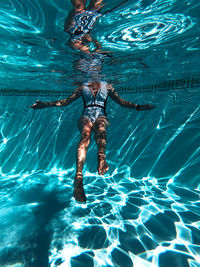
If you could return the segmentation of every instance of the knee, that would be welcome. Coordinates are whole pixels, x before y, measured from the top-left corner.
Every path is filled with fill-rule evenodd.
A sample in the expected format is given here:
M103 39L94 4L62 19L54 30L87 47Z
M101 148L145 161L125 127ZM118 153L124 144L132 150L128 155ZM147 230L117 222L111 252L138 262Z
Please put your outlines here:
M90 142L90 134L88 132L84 132L83 131L82 136L79 146L82 147L88 148L87 147L89 146Z
M78 146L78 150L83 150L87 149L90 143L90 139L82 139L79 144Z

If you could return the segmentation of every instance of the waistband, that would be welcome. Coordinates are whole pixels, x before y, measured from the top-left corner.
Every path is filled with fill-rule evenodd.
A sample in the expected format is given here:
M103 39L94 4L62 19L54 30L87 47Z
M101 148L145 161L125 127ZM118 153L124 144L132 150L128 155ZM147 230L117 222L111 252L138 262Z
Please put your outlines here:
M93 104L85 106L85 108L92 107L99 107L103 109L104 109L104 106L103 106L96 104Z

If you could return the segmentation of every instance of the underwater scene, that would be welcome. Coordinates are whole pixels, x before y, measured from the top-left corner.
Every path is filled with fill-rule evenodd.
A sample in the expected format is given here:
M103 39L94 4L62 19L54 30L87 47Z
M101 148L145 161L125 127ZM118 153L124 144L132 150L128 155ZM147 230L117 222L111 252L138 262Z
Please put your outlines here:
M132 267L200 267L200 59L200 2L196 0L71 0L1 0L0 5L0 130L0 267Z

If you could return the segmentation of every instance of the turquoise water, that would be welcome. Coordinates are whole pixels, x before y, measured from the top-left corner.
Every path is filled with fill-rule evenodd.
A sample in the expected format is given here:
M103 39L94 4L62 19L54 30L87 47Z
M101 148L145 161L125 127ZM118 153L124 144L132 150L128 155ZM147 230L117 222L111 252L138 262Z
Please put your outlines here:
M0 266L31 266L35 267L58 266L78 266L163 267L200 267L200 201L199 197L200 149L200 108L199 101L200 97L199 60L200 5L198 1L154 0L128 1L112 11L99 18L91 34L101 43L104 50L114 51L112 57L100 57L96 64L91 58L71 48L66 44L69 37L63 30L63 25L71 6L70 1L2 0L0 6L0 75L1 79L0 100L1 134L0 153ZM88 152L86 164L84 168L84 186L87 197L86 204L80 204L73 199L72 194L75 169L76 148L80 138L80 134L77 128L77 121L83 110L82 99L77 100L68 107L33 110L28 107L37 99L48 101L65 98L101 64L100 78L111 83L124 99L137 103L151 103L157 105L155 110L140 112L123 108L108 99L107 112L110 123L108 130L107 157L110 169L104 177L97 174L97 150L93 136ZM120 0L107 3L102 12L120 4Z

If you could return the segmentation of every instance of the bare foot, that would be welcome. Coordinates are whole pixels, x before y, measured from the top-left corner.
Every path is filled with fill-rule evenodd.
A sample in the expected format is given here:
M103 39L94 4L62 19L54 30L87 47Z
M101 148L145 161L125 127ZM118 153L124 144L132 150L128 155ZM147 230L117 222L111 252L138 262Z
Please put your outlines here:
M76 200L80 202L86 202L86 197L83 186L83 178L82 174L77 174L74 181L74 188L73 195Z
M104 153L99 153L98 156L98 173L101 175L103 175L108 171L109 167L107 161L106 163L106 158Z

